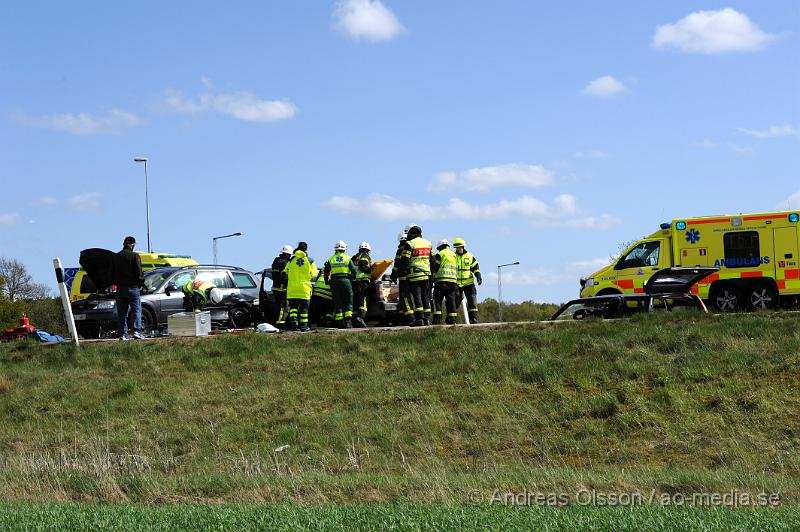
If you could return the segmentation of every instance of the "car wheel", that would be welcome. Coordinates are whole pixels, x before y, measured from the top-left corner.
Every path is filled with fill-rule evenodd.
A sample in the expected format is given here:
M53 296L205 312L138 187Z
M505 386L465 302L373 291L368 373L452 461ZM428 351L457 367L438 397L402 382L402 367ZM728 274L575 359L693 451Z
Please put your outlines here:
M245 328L251 326L251 318L249 310L246 308L241 306L237 306L229 310L229 320L231 324L234 328Z
M156 327L156 322L155 317L152 311L146 308L142 308L142 331L146 333L152 332Z
M733 312L739 309L741 297L739 292L734 286L722 286L715 290L714 295L712 299L712 303L715 309L721 312Z
M775 307L778 299L774 290L769 284L756 284L749 289L747 300L751 309L756 311L767 310Z

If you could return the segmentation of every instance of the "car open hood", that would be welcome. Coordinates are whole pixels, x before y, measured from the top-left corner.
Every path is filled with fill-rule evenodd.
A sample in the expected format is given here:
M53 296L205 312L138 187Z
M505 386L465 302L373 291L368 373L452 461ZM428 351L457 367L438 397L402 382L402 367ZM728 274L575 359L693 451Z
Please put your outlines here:
M115 253L105 249L95 248L92 248L81 251L79 262L81 266L92 280L96 286L98 291L102 291L114 284L114 259Z
M703 279L719 270L719 268L711 267L675 267L661 270L652 275L648 281L644 284L644 289L647 294L686 294L690 293L692 286Z

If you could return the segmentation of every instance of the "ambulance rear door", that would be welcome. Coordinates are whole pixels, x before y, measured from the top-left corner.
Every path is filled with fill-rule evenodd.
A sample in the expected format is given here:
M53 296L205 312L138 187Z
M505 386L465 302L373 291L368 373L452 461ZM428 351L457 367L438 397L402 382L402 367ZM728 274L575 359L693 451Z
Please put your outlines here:
M792 225L788 227L774 228L774 253L775 275L779 288L782 294L795 294L800 293L800 258L798 255L798 225Z

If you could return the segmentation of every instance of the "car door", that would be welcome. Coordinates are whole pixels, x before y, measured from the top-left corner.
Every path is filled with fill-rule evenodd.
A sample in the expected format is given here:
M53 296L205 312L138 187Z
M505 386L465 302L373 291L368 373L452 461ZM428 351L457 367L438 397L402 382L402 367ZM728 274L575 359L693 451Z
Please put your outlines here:
M164 293L160 294L159 302L160 314L158 319L159 323L166 323L169 315L184 311L183 303L184 297L182 288L185 283L195 278L197 272L194 270L182 270L174 274L165 284L163 289ZM169 295L167 295L166 291L169 291Z

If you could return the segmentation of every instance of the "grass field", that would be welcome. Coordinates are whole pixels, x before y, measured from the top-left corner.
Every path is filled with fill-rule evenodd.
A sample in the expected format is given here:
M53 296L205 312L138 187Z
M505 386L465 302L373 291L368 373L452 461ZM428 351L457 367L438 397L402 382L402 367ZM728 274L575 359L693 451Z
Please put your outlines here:
M790 531L800 529L800 511L796 508L748 510L648 507L626 508L569 507L565 508L519 508L379 504L369 505L300 507L287 505L267 506L144 506L54 505L13 505L0 508L0 529L9 529L77 531L96 530L239 530L277 530L300 531L337 530L369 530L380 532L387 530L437 531L486 530L578 530L616 531L645 530L652 532L665 530L740 531L763 530Z
M275 508L280 519L339 519L346 511L381 512L399 502L415 524L451 505L469 504L474 489L485 499L496 490L576 493L584 489L629 493L684 494L718 492L779 493L785 513L685 512L684 519L756 519L797 518L800 482L800 330L793 314L643 317L628 321L521 325L498 329L444 328L363 334L251 335L144 342L45 347L24 342L0 347L0 500L14 504L3 511L7 520L41 510L79 517L99 510L92 506L19 506L15 503L296 503L312 509ZM359 510L313 510L332 503L382 503ZM580 520L596 510L579 508L551 515ZM518 519L482 506L464 512L486 512L487 519ZM633 513L658 524L662 511L636 509ZM126 515L141 511L137 505L114 509ZM176 520L167 506L152 511Z

